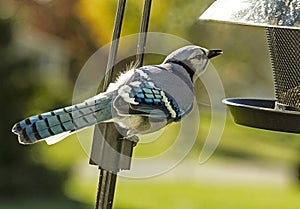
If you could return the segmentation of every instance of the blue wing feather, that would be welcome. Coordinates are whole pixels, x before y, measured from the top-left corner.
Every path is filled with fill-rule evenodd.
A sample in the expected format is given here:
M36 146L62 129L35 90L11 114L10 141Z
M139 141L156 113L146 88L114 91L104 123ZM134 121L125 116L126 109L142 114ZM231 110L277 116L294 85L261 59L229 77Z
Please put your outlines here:
M148 80L140 76L136 77L126 84L126 91L117 96L114 102L114 107L120 115L132 115L134 114L144 116L149 116L157 118L172 120L177 120L180 116L180 112L175 100L174 102L171 97L159 87L155 86L154 82L148 79ZM176 115L176 118L171 116L170 111L170 107ZM168 104L165 103L168 102ZM169 107L166 106L169 105Z

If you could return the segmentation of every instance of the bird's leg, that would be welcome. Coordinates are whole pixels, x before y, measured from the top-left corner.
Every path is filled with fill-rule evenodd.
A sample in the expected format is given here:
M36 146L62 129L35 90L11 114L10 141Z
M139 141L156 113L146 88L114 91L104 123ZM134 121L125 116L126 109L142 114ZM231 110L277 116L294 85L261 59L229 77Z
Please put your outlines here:
M138 143L139 139L139 137L133 133L131 132L133 131L123 128L119 127L118 129L121 135L122 135L124 136L118 139L122 140L126 140L130 141L134 143L134 146Z
M137 135L127 135L129 136L125 136L119 139L122 140L127 140L133 142L133 146L136 146L137 142L138 144L139 138Z
M132 136L127 136L123 138L126 139L135 143L136 145L138 143L139 139L140 138L136 135L130 135Z

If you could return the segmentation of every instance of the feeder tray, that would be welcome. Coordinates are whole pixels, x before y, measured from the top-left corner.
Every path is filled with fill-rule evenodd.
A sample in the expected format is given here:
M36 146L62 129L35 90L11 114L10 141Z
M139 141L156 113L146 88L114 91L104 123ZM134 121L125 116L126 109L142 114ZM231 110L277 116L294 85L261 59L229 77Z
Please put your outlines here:
M273 71L276 100L251 99L227 99L222 101L228 105L236 123L247 126L271 130L295 133L300 133L300 40L300 0L218 0L209 7L199 19L206 20L211 20L239 24L257 26L265 26Z
M278 131L285 132L296 133L300 133L300 112L295 111L283 110L285 111L275 109L276 100L259 99L233 98L229 98L222 101L228 106L231 113L233 117L235 122L238 124L256 128Z

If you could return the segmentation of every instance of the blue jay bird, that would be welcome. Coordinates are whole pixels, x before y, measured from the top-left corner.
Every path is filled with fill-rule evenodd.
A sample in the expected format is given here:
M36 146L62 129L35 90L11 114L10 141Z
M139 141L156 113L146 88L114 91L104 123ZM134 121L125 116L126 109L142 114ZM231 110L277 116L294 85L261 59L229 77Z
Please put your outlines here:
M206 68L209 62L209 59L222 53L222 50L210 50L194 45L190 45L179 49L168 55L162 64L145 66L138 68L131 68L126 72L121 74L115 83L111 83L106 91L99 94L81 103L27 118L15 124L12 130L18 137L20 143L25 144L35 143L44 140L49 144L53 144L59 141L75 132L99 123L110 122L114 122L123 130L122 134L126 137L153 132L158 130L170 123L179 121L192 110L194 98L194 81Z

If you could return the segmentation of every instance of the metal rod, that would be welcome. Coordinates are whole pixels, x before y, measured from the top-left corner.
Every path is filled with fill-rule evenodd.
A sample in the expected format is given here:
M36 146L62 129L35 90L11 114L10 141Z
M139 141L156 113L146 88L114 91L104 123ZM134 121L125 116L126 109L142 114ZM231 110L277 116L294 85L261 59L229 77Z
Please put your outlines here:
M108 171L101 169L100 172L99 180L98 191L99 191L97 195L96 209L108 209L112 208L114 195L114 191L117 177L117 175Z
M106 70L106 74L103 86L103 91L105 91L112 80L113 69L115 64L118 50L119 42L124 14L126 4L126 0L119 0L116 15L114 26L112 41L109 54L107 67ZM117 175L113 173L106 170L100 168L100 174L98 186L97 196L95 209L110 209L112 208ZM107 125L103 125L103 133L106 139L108 136L107 129Z
M146 46L147 33L149 24L150 15L152 0L145 0L144 5L142 16L142 23L141 23L139 39L137 51L136 60L137 66L141 67L143 65L144 55L145 50Z
M116 60L118 50L120 34L121 34L122 25L124 14L126 2L126 0L119 0L118 3L118 5L116 15L114 26L112 41L109 54L107 67L106 70L106 74L103 87L103 90L107 90L106 89L111 82L112 80L112 76L113 70Z
M96 209L112 209L115 188L117 177L117 172L113 172L100 168L100 172L96 204ZM103 92L107 88L112 79L113 72L118 50L119 42L124 14L126 0L119 0L118 5L114 27L112 42L108 59L108 62L106 70L106 74L103 86ZM145 0L144 5L142 16L142 21L140 29L140 34L137 51L136 61L138 66L142 66L144 57L148 27L152 0ZM103 127L103 133L106 139L108 136L108 124ZM132 143L126 144L126 146L131 146L131 154L133 145ZM122 147L120 145L120 151L121 152ZM116 138L111 140L117 140Z

